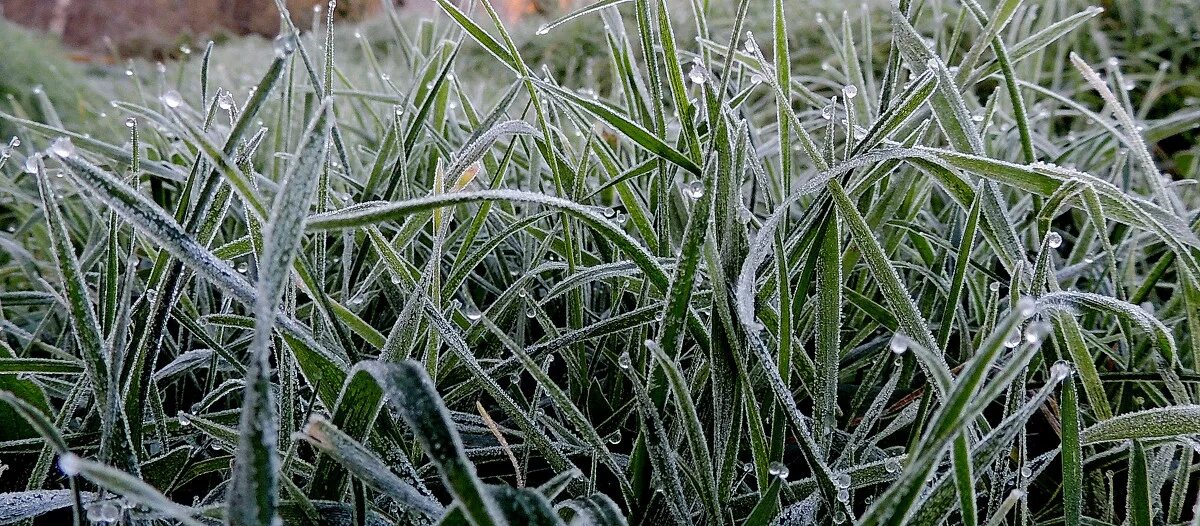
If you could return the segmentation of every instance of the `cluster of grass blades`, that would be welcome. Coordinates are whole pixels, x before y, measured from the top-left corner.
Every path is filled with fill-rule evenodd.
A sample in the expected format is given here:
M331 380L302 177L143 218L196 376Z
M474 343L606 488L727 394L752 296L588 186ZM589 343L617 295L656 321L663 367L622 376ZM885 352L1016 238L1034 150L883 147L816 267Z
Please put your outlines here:
M1200 110L1151 107L1185 85L1186 70L1134 53L1110 60L1072 35L1099 27L1102 10L1068 1L903 1L805 21L808 39L823 38L824 65L795 60L796 2L744 0L725 7L698 0L603 0L540 27L530 39L587 26L602 37L601 67L567 83L555 66L530 64L487 0L465 7L439 0L444 23L412 26L387 13L404 70L385 68L370 45L337 50L332 18L302 35L287 17L258 84L241 96L210 83L211 46L173 81L162 75L107 111L126 116L126 140L64 130L47 100L42 121L16 110L1 117L22 132L0 159L0 455L0 523L319 525L928 524L1197 524L1200 483L1200 198L1191 168L1161 144L1193 140ZM491 56L486 76L458 65L466 51ZM353 54L369 77L347 75L335 58Z

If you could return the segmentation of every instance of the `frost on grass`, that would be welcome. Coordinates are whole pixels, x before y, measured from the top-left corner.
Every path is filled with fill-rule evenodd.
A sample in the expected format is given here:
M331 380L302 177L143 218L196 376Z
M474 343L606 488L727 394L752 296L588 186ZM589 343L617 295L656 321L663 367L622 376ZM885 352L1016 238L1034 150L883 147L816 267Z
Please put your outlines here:
M1185 98L1197 61L1185 1L1168 0L1155 12L1042 1L868 6L833 17L815 5L604 0L552 19L505 26L485 1L471 14L440 0L445 16L425 23L388 12L379 26L342 28L333 4L280 19L285 31L273 42L231 42L159 67L123 63L113 76L118 101L56 100L40 90L0 115L16 134L0 152L0 414L0 459L29 473L0 479L0 523L64 512L79 491L83 519L165 518L190 524L224 512L232 523L297 522L310 512L372 524L593 524L998 523L1011 518L1079 523L1194 522L1200 313L1195 146L1199 119ZM86 123L65 122L55 110L69 104L105 108ZM1111 492L1108 471L1129 479L1127 491Z

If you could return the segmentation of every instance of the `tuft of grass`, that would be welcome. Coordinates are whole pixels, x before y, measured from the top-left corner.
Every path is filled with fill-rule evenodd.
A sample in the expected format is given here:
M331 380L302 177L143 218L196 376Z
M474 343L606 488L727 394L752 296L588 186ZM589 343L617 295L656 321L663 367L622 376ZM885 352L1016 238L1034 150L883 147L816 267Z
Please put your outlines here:
M439 20L412 22L391 11L376 25L343 29L328 18L298 29L285 17L282 37L267 46L246 40L208 49L178 66L117 71L110 117L83 131L55 117L53 96L0 114L19 134L0 167L0 459L0 525L24 520L206 524L856 524L1196 523L1196 446L1200 431L1200 197L1196 180L1195 48L1172 0L1145 3L1155 15L1137 23L1127 5L1108 12L1076 1L908 2L817 14L805 5L652 0L602 1L540 26L507 28L487 0L471 8L441 0Z

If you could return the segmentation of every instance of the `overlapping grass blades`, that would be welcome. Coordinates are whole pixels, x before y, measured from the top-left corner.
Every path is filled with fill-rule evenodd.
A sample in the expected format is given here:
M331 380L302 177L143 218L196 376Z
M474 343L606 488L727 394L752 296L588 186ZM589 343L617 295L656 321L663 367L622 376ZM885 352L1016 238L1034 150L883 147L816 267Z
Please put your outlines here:
M381 24L335 29L332 10L315 15L313 30L285 15L283 35L243 79L260 79L246 96L225 73L239 65L219 45L162 78L140 79L106 110L134 120L110 135L63 130L50 99L0 115L22 134L0 165L0 379L1 422L0 456L23 477L0 477L0 508L1 523L41 516L212 523L445 524L974 524L1177 524L1195 520L1195 436L1200 434L1200 300L1194 112L1180 95L1196 88L1188 37L1166 36L1158 48L1129 33L1123 7L1107 13L1078 1L908 2L829 15L821 4L644 0L601 0L526 26L505 23L491 2L438 2L438 21L416 23L389 8Z

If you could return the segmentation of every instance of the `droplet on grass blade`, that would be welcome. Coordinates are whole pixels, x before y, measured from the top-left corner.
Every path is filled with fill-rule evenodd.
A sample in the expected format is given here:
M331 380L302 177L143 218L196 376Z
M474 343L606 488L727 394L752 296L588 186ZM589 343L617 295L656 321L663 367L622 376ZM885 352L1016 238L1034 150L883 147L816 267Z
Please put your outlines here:
M38 163L41 157L41 153L34 153L26 158L23 168L26 173L31 174L36 174L38 170Z
M910 344L910 339L905 335L901 333L895 333L889 343L889 349L895 354L902 354L906 352Z
M1023 318L1030 318L1036 311L1036 303L1033 299L1026 297L1021 297L1017 303L1017 313Z
M693 63L688 73L688 77L691 82L698 85L703 85L707 80L707 73L703 65L698 62L693 62Z
M59 158L68 157L74 154L76 150L69 137L59 137L53 141L49 149L50 153Z
M772 462L768 468L768 474L782 479L787 479L790 474L790 470L787 466L780 462Z
M296 45L296 40L293 34L289 32L287 33L282 33L274 39L273 43L275 54L277 58L285 58L295 51Z
M1050 232L1047 236L1046 242L1049 248L1055 249L1060 247L1062 243L1062 239L1061 235L1056 232Z
M67 453L59 456L58 467L62 473L68 476L75 476L79 474L82 468L80 457L72 453Z
M858 87L852 84L847 85L843 86L842 91L844 96L848 99L852 99L856 97L858 93Z
M170 90L162 94L161 98L162 102L169 108L173 109L181 106L183 102L182 95L176 90Z
M618 366L622 369L629 369L631 366L631 357L628 352L624 352L619 355L618 360Z

